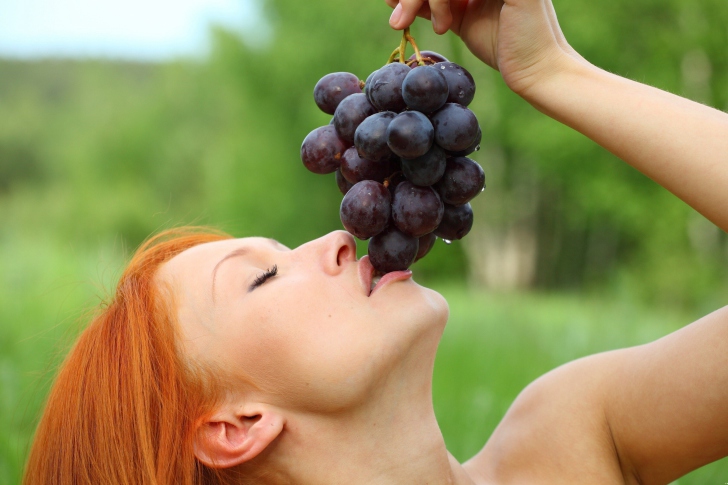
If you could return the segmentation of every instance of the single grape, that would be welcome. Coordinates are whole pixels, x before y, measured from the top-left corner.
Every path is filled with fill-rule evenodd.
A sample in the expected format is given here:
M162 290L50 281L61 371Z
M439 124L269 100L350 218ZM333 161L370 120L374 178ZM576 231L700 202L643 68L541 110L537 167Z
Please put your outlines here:
M334 125L339 136L343 140L349 143L350 145L354 143L354 135L357 127L368 117L376 113L376 110L368 100L364 93L357 93L344 98L337 108L334 114Z
M433 51L423 50L419 52L426 63L428 65L441 62L449 62L446 58L440 54ZM411 61L416 59L416 54L412 54L407 61Z
M432 116L432 123L435 133L435 142L447 151L459 151L464 150L471 146L476 139L478 134L479 128L477 120L473 112L457 103L447 103Z
M434 233L429 233L420 237L418 241L419 247L415 262L421 259L426 255L427 255L434 245L437 238Z
M474 97L476 87L472 76L464 67L452 62L443 62L433 66L442 73L447 82L449 95L446 102L453 103L457 103L463 106L469 106Z
M416 186L406 181L399 184L395 191L392 204L392 220L400 231L414 237L420 237L435 230L441 222L443 215L444 205L436 191L430 187L422 187Z
M392 120L396 115L396 113L388 111L378 113L374 114L365 119L356 129L354 139L354 143L361 157L373 160L382 160L391 158L393 153L387 144L387 128Z
M399 271L406 270L414 261L418 251L418 239L407 235L401 232L395 226L389 226L382 232L371 239L368 246L368 254L372 265L378 273L385 274L394 271Z
M334 172L339 167L341 158L344 152L347 148L347 144L340 139L334 127L330 125L326 125L315 129L307 135L302 144L301 149L301 158L307 169L316 174L325 174Z
M434 188L438 192L445 203L452 205L462 205L470 201L482 191L485 186L485 175L481 166L473 160L465 157L453 157L447 159L446 168L444 175Z
M366 239L380 233L386 226L389 220L391 211L391 197L389 191L380 183L368 179L357 183L348 191L341 202L340 211L340 218L347 231L361 239Z
M370 103L372 102L371 97L371 81L377 71L373 71L367 78L365 82L365 84L364 91Z
M401 159L402 170L407 179L415 185L422 186L431 186L440 180L446 168L446 154L438 145L434 144L426 154L413 159Z
M448 84L444 76L440 71L437 66L423 66L422 68L416 69L412 69L405 78L402 85L402 96L408 108L425 113L430 113L435 111L441 107L448 99Z
M482 132L479 126L477 135L475 139L471 145L464 150L452 152L447 152L451 156L466 156L480 149L480 145L482 138Z
M334 114L337 107L342 100L351 94L361 93L360 81L356 75L345 72L329 73L318 81L314 89L314 99L318 107L324 112L328 114Z
M342 174L340 169L337 169L335 173L335 177L337 185L341 193L344 195L353 187L353 184L346 180Z
M364 180L372 180L381 183L397 169L396 165L391 158L378 161L374 161L361 157L358 153L355 147L351 147L344 152L342 157L340 169L341 173L346 180L353 184L357 183Z
M378 70L370 80L371 88L370 98L373 105L381 111L390 111L399 112L407 108L402 97L402 84L405 77L412 69L403 63L394 62L386 65Z
M416 111L406 111L397 115L390 123L387 130L388 147L399 157L411 159L424 155L429 150L433 143L434 131L433 125L425 115Z
M457 240L461 239L468 234L472 227L473 223L473 212L470 204L468 203L458 206L454 206L449 204L445 204L443 217L441 223L434 232L435 235L447 241Z

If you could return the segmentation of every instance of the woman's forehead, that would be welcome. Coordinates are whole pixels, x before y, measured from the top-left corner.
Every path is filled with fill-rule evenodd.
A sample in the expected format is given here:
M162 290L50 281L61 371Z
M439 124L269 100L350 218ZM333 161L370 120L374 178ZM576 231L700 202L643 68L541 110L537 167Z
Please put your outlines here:
M203 265L212 265L213 268L221 258L223 258L231 252L243 249L254 251L259 248L261 249L272 244L278 245L279 243L272 239L261 237L246 237L242 238L229 239L205 243L195 246L184 251L172 258L169 262L171 263L177 261L184 263L195 263Z

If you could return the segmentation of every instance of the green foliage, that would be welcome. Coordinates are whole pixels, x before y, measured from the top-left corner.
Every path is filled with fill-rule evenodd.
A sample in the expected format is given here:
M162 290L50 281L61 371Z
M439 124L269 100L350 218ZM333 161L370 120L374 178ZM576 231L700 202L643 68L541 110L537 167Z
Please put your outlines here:
M292 247L341 227L338 216L339 193L332 177L309 174L299 160L300 143L309 131L331 119L316 109L311 94L316 81L327 72L350 71L363 78L385 62L400 37L387 26L389 9L382 1L354 4L331 0L304 3L291 0L269 0L264 7L274 34L269 44L249 45L232 33L214 28L209 58L150 64L90 60L0 61L0 430L0 483L16 482L48 378L42 370L53 366L74 334L76 313L95 293L92 281L109 288L129 251L156 230L183 224L212 224L238 236L266 235ZM479 249L516 228L536 241L533 276L525 282L540 289L597 292L631 303L645 301L696 315L718 306L728 284L726 235L664 190L582 136L543 116L505 87L498 74L475 60L453 35L435 36L426 22L418 20L412 31L421 47L438 51L469 68L479 87L473 106L483 126L483 148L473 156L485 168L488 189L473 202L477 222L468 242L437 246L414 270L420 282L484 281ZM537 343L532 336L551 331L556 321L590 320L594 307L559 297L529 300L527 304L450 293L456 326L443 347L436 380L443 390L436 398L443 427L455 454L462 459L477 448L520 388L532 378L567 359L611 345L627 345L660 335L677 324L657 328L651 313L636 312L623 329L604 331L619 317L557 330ZM565 35L578 52L602 68L728 110L728 4L723 0L702 0L698 3L648 0L599 3L561 0L555 4ZM451 420L464 401L445 403L450 392L490 405L482 434L470 435L468 426ZM486 340L496 360L487 361L465 349L474 348L468 338ZM477 332L479 319L501 310L501 314ZM488 368L488 373L458 374L460 368ZM460 412L463 417L474 416L481 408ZM612 307L599 302L599 314Z

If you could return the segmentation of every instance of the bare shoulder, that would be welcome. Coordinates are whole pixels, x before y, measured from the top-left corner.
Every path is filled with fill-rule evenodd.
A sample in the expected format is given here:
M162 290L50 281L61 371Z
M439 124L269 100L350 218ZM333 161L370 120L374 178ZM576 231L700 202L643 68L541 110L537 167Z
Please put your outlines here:
M568 363L542 376L522 391L492 435L483 450L463 465L477 484L507 484L516 483L545 484L581 484L585 483L622 484L638 483L629 470L625 470L616 447L604 405L615 376L612 370L627 358L630 348L591 356Z
M728 306L652 343L636 347L607 352L583 358L564 365L542 376L522 391L482 450L463 466L478 484L532 483L667 484L691 471L728 455L728 412L725 407L728 397Z

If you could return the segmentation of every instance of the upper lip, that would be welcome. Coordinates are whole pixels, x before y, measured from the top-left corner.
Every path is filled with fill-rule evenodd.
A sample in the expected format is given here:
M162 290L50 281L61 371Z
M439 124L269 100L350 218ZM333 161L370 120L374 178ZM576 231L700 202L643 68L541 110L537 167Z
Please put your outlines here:
M371 294L371 285L375 271L369 260L369 255L365 255L360 258L358 265L358 271L360 280L364 288L364 292L367 297Z

